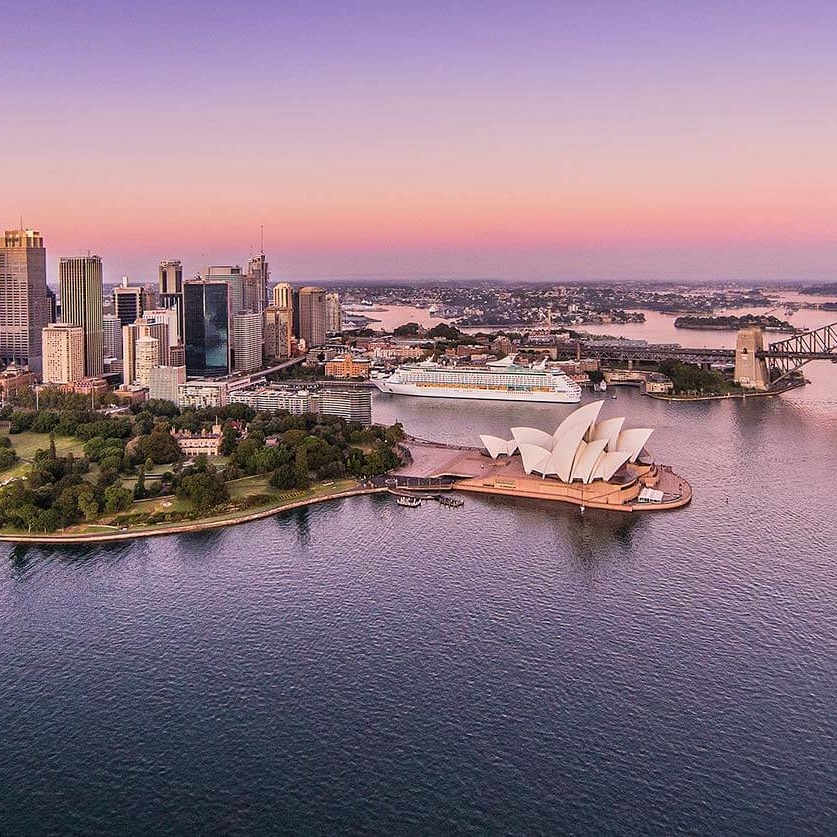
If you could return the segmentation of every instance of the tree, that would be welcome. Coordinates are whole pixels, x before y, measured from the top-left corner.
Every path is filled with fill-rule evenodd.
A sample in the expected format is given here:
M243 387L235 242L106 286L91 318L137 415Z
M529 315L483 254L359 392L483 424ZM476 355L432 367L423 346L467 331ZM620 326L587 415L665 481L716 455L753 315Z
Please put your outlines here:
M295 463L295 484L297 488L306 489L310 486L310 479L308 463L306 452L304 448L300 447L296 452Z
M203 513L207 512L227 499L228 495L227 488L216 472L210 470L201 472L189 474L181 479L178 491L178 496L191 502L197 511Z
M463 336L459 329L444 323L440 323L432 328L427 332L427 336L433 338L439 338L445 340L458 340Z
M78 508L86 520L90 521L96 519L99 513L99 503L93 492L92 486L83 488L78 495Z
M223 455L231 455L236 449L236 445L240 434L237 428L232 424L228 423L224 427L222 434L222 439L219 452Z
M127 509L131 504L133 497L130 491L118 485L111 485L104 490L104 507L106 512L111 513L123 511Z
M141 466L138 470L137 479L133 493L134 499L139 500L143 499L146 495L145 484L145 469Z
M132 461L136 464L143 463L150 459L152 464L167 464L177 461L180 457L180 450L176 441L165 425L158 424L148 435L141 436L132 443Z
M18 459L17 453L14 449L8 436L0 436L0 471L5 470L13 465Z
M385 438L388 445L393 446L402 441L405 436L402 423L397 422L386 429Z

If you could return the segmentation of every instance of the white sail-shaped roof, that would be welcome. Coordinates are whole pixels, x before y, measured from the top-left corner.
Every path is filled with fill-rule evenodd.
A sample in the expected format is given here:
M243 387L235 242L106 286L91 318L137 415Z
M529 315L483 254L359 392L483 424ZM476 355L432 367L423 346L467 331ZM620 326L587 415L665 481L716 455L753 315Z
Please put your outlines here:
M571 476L571 481L579 479L586 483L591 482L594 468L599 458L604 452L607 443L607 439L600 439L587 443L581 443L578 449Z
M573 465L576 456L576 452L583 442L583 438L589 426L586 417L582 417L579 421L567 427L554 445L552 455L555 471L561 480L565 482L570 482Z
M614 451L601 454L593 471L592 479L600 478L605 481L609 481L619 468L627 462L630 456L629 452L621 451Z
M630 461L634 463L654 430L637 428L622 431L619 435L617 448L621 451L628 451L630 455Z
M604 403L600 400L586 405L577 409L564 419L553 434L553 449L559 444L563 444L565 437L573 438L576 434L577 427L583 427L580 439L595 421Z
M549 451L553 449L553 437L549 434L539 429L528 427L515 427L511 429L512 437L520 444L524 444L535 445L544 448Z
M490 435L480 435L480 439L492 458L496 459L499 455L511 456L517 449L517 441L513 439L509 440Z
M512 440L485 434L479 437L493 459L503 455L510 456L519 450L525 474L537 473L543 476L556 476L563 482L569 483L577 479L587 484L598 478L608 482L626 462L635 462L653 431L645 428L623 430L624 417L613 418L596 423L604 401L596 401L577 409L564 419L552 435L536 428L526 427L512 427Z
M625 420L624 417L618 417L595 423L591 428L589 440L594 441L602 439L606 440L608 450L614 450L618 449L618 438Z
M540 474L555 473L552 469L551 452L544 448L536 445L521 443L519 449L523 463L523 467L526 474L530 474L534 471Z

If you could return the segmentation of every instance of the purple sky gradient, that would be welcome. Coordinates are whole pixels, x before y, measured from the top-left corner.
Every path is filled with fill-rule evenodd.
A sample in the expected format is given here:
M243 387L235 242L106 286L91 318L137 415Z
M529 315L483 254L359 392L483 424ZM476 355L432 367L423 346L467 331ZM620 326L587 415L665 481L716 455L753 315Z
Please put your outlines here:
M837 9L827 2L659 2L379 4L35 2L3 8L0 66L4 80L0 151L5 162L0 191L1 223L15 227L19 216L46 236L50 259L89 249L103 255L108 280L125 273L147 281L160 258L181 258L188 273L207 263L241 262L256 247L261 222L275 278L502 277L514 279L629 278L835 278L837 268Z

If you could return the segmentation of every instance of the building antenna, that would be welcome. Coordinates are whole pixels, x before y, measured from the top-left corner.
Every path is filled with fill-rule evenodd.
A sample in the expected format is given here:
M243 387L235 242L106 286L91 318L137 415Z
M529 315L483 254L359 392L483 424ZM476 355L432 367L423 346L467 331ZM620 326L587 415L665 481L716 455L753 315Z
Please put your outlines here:
M262 257L264 254L264 226L262 223L260 226L260 235L261 253Z

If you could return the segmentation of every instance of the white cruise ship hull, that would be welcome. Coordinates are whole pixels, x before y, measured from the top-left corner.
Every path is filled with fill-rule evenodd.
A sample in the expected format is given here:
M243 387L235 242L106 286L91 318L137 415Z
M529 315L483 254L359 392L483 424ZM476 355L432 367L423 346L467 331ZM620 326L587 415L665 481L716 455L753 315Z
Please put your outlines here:
M556 403L578 403L581 399L580 392L508 390L486 388L482 389L475 388L435 387L431 385L418 385L414 383L395 383L385 379L373 379L375 386L383 392L402 395L442 398L451 398L475 400L485 400Z

